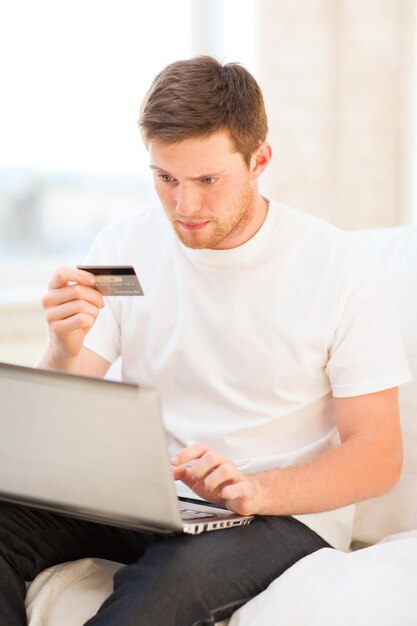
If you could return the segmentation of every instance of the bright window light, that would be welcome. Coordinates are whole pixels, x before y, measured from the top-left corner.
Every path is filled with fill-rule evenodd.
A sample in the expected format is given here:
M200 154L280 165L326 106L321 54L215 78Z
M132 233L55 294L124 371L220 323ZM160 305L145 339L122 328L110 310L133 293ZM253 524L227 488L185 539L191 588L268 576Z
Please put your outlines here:
M2 97L0 123L0 166L36 168L42 170L70 170L90 172L137 172L138 166L146 161L136 123L141 99L156 73L170 61L191 56L191 21L190 0L157 0L147 3L130 0L111 2L100 0L74 0L67 2L52 0L12 0L3 12L0 24L0 56L2 60Z
M2 91L0 126L0 274L22 266L22 281L29 257L33 267L54 267L61 262L67 264L81 262L93 238L103 225L122 214L156 201L148 166L148 158L137 125L140 104L155 75L170 62L198 54L211 54L222 62L239 61L257 76L257 0L155 0L146 4L135 0L121 0L117 3L104 0L73 0L67 3L50 0L12 0L3 11L0 22L0 46Z
M154 201L147 156L137 125L140 104L153 78L168 62L193 55L191 0L156 0L145 4L136 0L122 0L116 3L99 0L75 0L65 3L54 0L14 0L3 10L0 22L0 56L2 60L2 89L0 130L0 264L30 259L63 257L67 263L81 259L100 227L117 216Z

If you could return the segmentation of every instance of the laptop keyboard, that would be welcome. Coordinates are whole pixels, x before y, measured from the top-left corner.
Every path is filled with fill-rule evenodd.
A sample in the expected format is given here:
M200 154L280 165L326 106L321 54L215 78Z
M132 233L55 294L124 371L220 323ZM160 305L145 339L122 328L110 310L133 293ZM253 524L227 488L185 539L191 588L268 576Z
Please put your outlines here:
M185 521L196 519L205 518L217 517L217 515L208 512L192 510L183 508L180 509L182 519Z

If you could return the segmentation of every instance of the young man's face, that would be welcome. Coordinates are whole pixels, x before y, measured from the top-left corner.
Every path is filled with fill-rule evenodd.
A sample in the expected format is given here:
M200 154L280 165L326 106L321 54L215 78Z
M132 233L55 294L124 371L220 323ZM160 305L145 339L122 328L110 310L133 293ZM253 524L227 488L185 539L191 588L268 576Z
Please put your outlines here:
M234 151L233 144L227 132L223 131L204 138L193 138L169 144L153 141L149 143L150 165L153 171L155 188L165 211L181 241L190 248L226 249L239 246L253 236L260 227L266 215L267 203L258 193L257 180L270 158L269 145L263 144L252 157L250 167L246 165L241 154Z

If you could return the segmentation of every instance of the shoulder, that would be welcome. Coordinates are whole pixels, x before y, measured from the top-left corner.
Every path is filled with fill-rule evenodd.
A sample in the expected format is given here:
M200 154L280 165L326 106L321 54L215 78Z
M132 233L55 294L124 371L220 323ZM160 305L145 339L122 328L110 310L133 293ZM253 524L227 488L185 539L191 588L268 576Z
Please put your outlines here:
M292 259L294 263L305 267L306 271L319 272L323 275L331 275L335 278L342 275L346 277L359 278L365 274L374 266L377 261L376 255L357 240L351 236L351 232L345 231L318 217L282 204L272 203L271 208L276 208L281 212L280 231L282 244L285 246L287 258Z
M328 245L332 245L348 240L346 232L327 221L316 216L283 204L275 202L271 203L271 210L277 210L281 215L280 227L287 238L294 243L315 244L319 241Z

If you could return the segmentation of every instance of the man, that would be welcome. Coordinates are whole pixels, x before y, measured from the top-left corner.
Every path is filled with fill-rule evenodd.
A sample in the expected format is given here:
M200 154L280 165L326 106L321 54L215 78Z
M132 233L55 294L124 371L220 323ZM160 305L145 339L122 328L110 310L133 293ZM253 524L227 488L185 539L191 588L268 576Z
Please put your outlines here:
M222 65L208 56L170 64L155 78L142 106L139 125L149 152L155 187L163 209L146 210L108 226L97 238L87 259L90 264L134 264L144 289L144 298L103 298L94 288L94 276L79 269L59 268L43 301L51 337L40 366L102 377L120 354L124 380L158 388L171 447L174 478L202 498L226 505L231 511L257 516L249 526L189 536L163 538L65 518L58 515L1 505L2 549L2 612L10 626L24 623L24 581L53 563L85 556L100 556L128 563L115 577L114 592L87 625L159 626L211 624L230 615L300 558L324 546L348 548L354 502L378 495L393 487L400 475L402 458L397 389L411 378L378 270L371 259L351 245L348 235L318 219L270 201L260 195L257 181L271 160L271 149L266 140L267 124L261 92L253 77L239 64Z

